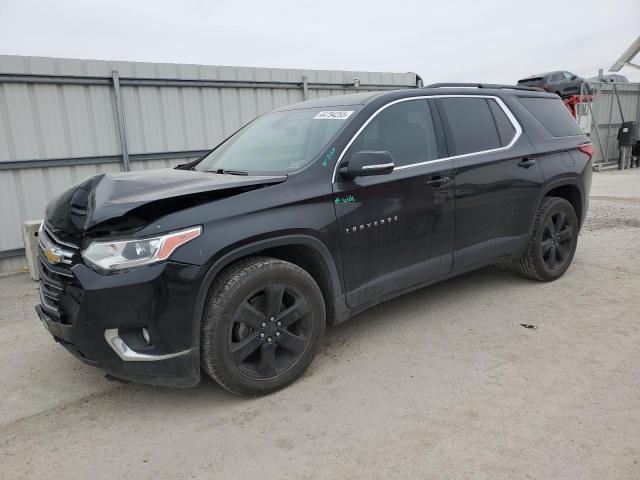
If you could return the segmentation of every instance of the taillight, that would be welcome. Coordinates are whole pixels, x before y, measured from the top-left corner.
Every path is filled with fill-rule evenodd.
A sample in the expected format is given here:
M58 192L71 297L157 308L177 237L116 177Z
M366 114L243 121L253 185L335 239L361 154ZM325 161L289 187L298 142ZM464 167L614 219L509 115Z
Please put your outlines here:
M594 151L593 146L591 143L585 143L587 144L583 144L578 147L579 151L580 151L585 154L588 155L588 156L590 160L593 155Z
M543 84L542 87L545 91L548 91L549 89L549 84Z

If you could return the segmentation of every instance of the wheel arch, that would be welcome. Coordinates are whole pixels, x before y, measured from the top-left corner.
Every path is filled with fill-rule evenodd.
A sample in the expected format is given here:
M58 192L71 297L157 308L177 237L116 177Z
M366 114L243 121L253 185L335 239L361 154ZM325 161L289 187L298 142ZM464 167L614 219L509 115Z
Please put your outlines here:
M208 294L212 284L225 268L237 261L250 256L268 256L288 261L301 267L312 276L320 288L323 295L328 323L339 323L346 314L346 305L342 306L340 299L344 298L342 291L342 282L332 255L324 244L316 238L309 235L295 234L260 240L234 248L229 251L214 261L205 274L199 288L193 315L193 336L192 345L199 348L201 323Z
M577 179L560 179L547 185L540 200L540 203L543 198L552 196L562 198L568 201L573 207L579 222L580 228L581 228L584 220L586 200L584 197L582 185Z

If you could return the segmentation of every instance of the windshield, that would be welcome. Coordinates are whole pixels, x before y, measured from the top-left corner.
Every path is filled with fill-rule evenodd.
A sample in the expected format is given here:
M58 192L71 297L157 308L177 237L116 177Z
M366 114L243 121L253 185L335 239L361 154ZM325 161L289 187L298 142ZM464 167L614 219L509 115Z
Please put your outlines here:
M195 166L195 170L235 173L263 174L278 173L286 173L298 170L308 164L319 155L329 142L348 121L354 113L354 106L349 106L350 110L333 110L319 108L274 112L261 116L246 126L205 157Z

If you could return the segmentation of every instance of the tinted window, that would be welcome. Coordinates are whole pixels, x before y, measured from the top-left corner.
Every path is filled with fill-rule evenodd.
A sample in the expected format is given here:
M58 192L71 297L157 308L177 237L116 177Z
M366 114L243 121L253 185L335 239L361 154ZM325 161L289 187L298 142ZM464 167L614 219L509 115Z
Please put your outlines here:
M429 106L426 100L411 100L401 102L388 107L377 115L367 126L356 139L350 148L350 152L369 150L390 152L396 166L408 165L438 158L437 143Z
M562 73L555 73L550 76L550 81L559 81L563 79L563 77Z
M444 98L439 101L453 141L453 146L449 145L453 155L458 155L500 148L500 143L494 120L486 99L482 98L459 98Z
M559 137L581 135L582 133L576 121L560 99L548 98L520 97L519 100L525 107L545 128L552 136Z
M495 100L491 99L487 100L494 118L502 147L508 145L512 140L515 135L516 130L504 111Z

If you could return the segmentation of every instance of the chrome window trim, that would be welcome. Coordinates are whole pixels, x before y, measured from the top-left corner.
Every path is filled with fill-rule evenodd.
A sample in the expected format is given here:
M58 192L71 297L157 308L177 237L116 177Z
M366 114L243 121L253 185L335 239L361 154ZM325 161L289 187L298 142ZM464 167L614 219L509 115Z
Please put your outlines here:
M353 136L342 151L334 167L332 178L332 183L336 183L338 168L345 154L352 144L371 121L382 111L391 106L405 101L424 100L432 98L478 98L493 99L504 112L515 129L515 134L509 144L498 148L445 157L438 158L412 164L395 167L394 171L421 166L430 163L436 163L454 159L462 158L508 150L515 144L522 134L522 128L510 110L502 100L502 99L494 95L464 95L448 94L446 95L430 95L402 98L388 103L382 106L372 114Z

